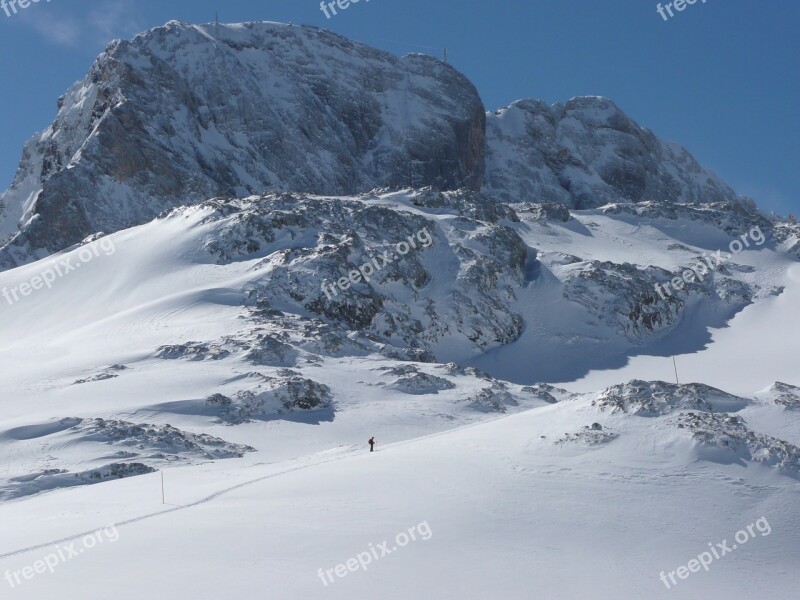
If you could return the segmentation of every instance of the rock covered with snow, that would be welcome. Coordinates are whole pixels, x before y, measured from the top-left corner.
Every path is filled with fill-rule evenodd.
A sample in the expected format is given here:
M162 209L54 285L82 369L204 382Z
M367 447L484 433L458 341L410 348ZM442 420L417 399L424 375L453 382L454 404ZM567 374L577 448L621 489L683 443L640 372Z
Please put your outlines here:
M218 344L197 342L192 341L180 344L165 345L158 348L155 353L155 357L167 360L176 360L180 359L197 361L208 360L222 360L230 355L230 351Z
M103 369L96 373L87 376L87 377L76 380L73 384L77 385L99 381L102 381L115 378L119 376L119 372L127 370L127 366L116 364Z
M444 378L422 372L415 372L401 376L387 387L409 394L418 394L422 395L431 394L436 394L440 391L450 390L456 387L452 382Z
M111 445L127 447L136 450L132 455L141 458L155 458L164 459L168 456L178 458L220 459L241 457L246 452L255 451L251 446L230 443L208 434L194 434L169 425L142 424L113 419L94 418L84 420L70 428L71 435L85 441L98 441Z
M348 353L361 352L347 331L358 332L373 342L387 343L396 349L408 348L407 358L433 360L437 346L450 336L483 349L515 340L523 328L522 320L512 307L518 289L526 282L526 264L535 261L536 252L524 244L517 233L507 225L479 218L499 218L486 213L482 195L462 191L439 194L446 204L439 211L458 215L445 230L431 216L412 213L368 199L321 198L285 193L229 201L215 200L201 204L201 209L210 211L202 222L213 226L204 248L220 265L265 257L251 268L264 276L249 288L245 303L266 322L277 319L290 328L302 326L271 312L278 305L298 315L310 313L340 328L338 335L329 329L328 339ZM414 238L416 247L402 255L397 249L397 243ZM370 275L346 279L368 264ZM413 204L424 193L401 198ZM186 210L178 209L169 218L179 218ZM437 294L427 294L426 289L439 288ZM391 193L380 199L392 199Z
M749 233L755 227L760 228L764 234L773 230L773 223L747 202L739 200L733 201L729 200L710 202L700 204L680 203L649 199L635 204L614 202L601 207L599 211L603 214L638 217L642 222L653 223L660 221L688 221L707 224L733 238Z
M490 386L484 388L477 393L469 397L467 401L469 406L481 412L493 412L504 413L508 412L509 407L515 407L519 405L517 398L509 392L506 384L499 382L495 382Z
M0 501L7 501L34 495L52 490L80 486L91 485L107 481L143 475L156 472L155 468L142 463L117 462L99 467L76 472L71 472L65 469L53 468L31 473L23 476L10 478L5 484L0 486Z
M564 223L569 222L572 217L568 207L566 205L554 202L521 202L512 204L517 213L533 220L545 223L549 222Z
M780 382L776 382L764 392L758 395L771 402L789 409L800 409L800 387Z
M697 282L687 289L664 291L662 287L681 275L683 269L675 272L658 267L594 260L588 261L569 262L560 269L564 277L563 295L565 299L581 305L604 322L609 323L623 336L632 340L640 340L673 326L681 317L692 296L702 295L718 304L736 310L752 303L758 291L755 287L743 281L720 275L713 275L701 282Z
M263 383L237 392L231 398L217 392L206 399L206 404L218 410L218 415L221 421L232 424L240 424L255 420L268 420L294 413L326 411L330 413L322 418L332 418L333 405L331 391L328 386L300 376L276 377L262 376Z
M521 391L545 402L552 404L572 398L574 395L566 390L544 383L538 383L531 386L525 386L521 388Z
M531 283L554 287L565 310L581 312L583 324L572 321L557 333L637 345L672 331L695 302L704 301L718 315L732 315L759 297L760 287L745 277L753 271L731 262L686 289L658 292L682 272L647 264L594 260L532 247L539 237L561 237L590 226L602 210L567 218L552 206L545 211L556 217L542 220L529 210L519 211L479 193L463 190L441 192L428 188L414 191L379 192L353 197L324 197L284 192L238 199L213 199L195 206L176 208L158 219L163 223L198 222L191 250L221 266L245 266L251 274L241 296L253 325L246 335L226 336L217 340L184 342L157 348L156 356L167 359L218 360L241 356L254 365L289 367L324 356L363 356L376 352L393 359L426 362L459 359L518 341L526 329L543 325L523 317L520 298L529 296ZM744 220L727 219L723 205L688 213L725 235L728 227L744 227ZM415 246L401 256L397 243L415 239ZM614 220L628 217L611 213ZM446 354L457 347L460 354Z
M248 445L233 443L205 433L194 433L166 424L139 423L113 418L63 418L46 426L23 427L20 431L31 431L41 448L42 464L25 475L9 478L0 484L0 501L28 496L55 489L87 485L156 472L157 467L172 463L191 464L212 460L239 458L256 449ZM81 455L80 467L76 468L74 460L76 449Z
M486 191L508 201L555 202L574 208L591 208L618 201L637 202L647 199L691 203L735 200L737 196L718 176L703 167L680 145L663 141L628 117L610 99L590 96L576 98L549 106L540 100L524 99L487 115L487 154Z
M780 439L752 431L741 416L727 414L691 413L679 415L676 427L687 430L693 438L709 449L720 449L726 453L721 457L714 453L708 455L709 459L726 460L752 461L789 471L796 477L800 474L800 447Z
M658 381L649 382L647 381L633 380L625 384L615 385L604 390L592 401L592 405L603 411L618 412L641 416L651 417L669 414L679 410L692 409L706 412L727 411L737 411L746 407L750 402L746 399L722 391L707 385L694 383L679 385Z

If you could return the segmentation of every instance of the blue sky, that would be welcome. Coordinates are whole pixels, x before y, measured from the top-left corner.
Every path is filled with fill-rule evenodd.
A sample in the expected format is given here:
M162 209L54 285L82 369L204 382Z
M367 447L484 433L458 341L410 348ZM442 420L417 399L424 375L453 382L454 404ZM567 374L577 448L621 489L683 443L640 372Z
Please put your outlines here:
M578 95L601 95L613 98L624 111L660 136L681 143L740 192L754 196L762 207L784 213L800 211L800 4L794 0L699 0L664 22L652 0L362 0L328 20L315 0L43 0L7 17L0 8L0 189L8 187L18 164L22 145L32 134L46 127L55 115L57 98L76 80L84 76L95 56L115 37L124 37L173 19L195 22L213 21L216 10L221 21L270 20L320 26L398 54L422 52L439 55L446 46L450 61L475 83L488 110L527 96L556 102Z

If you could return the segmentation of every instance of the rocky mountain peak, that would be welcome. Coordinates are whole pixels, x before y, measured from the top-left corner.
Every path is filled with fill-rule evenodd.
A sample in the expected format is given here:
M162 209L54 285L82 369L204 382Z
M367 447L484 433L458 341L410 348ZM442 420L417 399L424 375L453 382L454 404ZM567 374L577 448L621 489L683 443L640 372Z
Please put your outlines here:
M735 193L680 146L663 141L628 117L612 100L600 97L579 97L549 106L540 100L526 99L487 114L473 84L453 67L433 57L413 53L400 58L322 29L268 22L196 25L172 21L127 40L113 41L97 59L85 78L72 86L58 101L59 113L48 129L28 141L13 185L0 196L0 269L7 269L67 248L99 232L113 232L149 221L164 210L217 197L238 197L281 191L327 195L355 195L375 189L421 188L482 190L485 197L506 202L556 203L575 209L646 201L694 203L738 201Z

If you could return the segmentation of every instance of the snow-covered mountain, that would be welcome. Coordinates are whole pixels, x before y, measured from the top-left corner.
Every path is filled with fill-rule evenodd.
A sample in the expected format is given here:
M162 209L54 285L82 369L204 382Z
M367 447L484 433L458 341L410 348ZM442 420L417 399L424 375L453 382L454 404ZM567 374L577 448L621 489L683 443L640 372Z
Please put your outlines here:
M275 188L327 194L355 193L382 186L436 185L444 189L479 186L484 173L485 110L473 85L452 67L426 55L409 55L401 59L323 30L272 23L196 26L175 21L131 39L112 43L93 65L89 73L59 100L59 113L51 127L27 143L19 171L11 189L0 198L4 213L0 235L14 233L19 222L23 230L5 253L5 261L24 261L28 252L60 250L99 230L110 232L146 222L165 209L218 196L243 196Z
M427 56L396 58L318 29L268 23L196 26L173 22L124 42L115 42L62 100L55 124L27 145L16 181L2 197L4 234L11 236L0 257L0 488L0 570L21 598L102 597L247 598L608 598L791 597L797 587L798 485L800 478L800 342L792 329L800 299L800 225L764 214L673 144L660 141L603 98L578 98L552 108L528 99L486 116L474 87L451 67ZM12 585L27 565L111 522L119 536L48 572ZM669 584L669 572L750 526L753 536L706 569ZM391 550L364 568L335 569L384 540ZM402 545L396 535L424 522L432 533ZM378 453L364 452L374 434Z
M244 196L276 189L317 194L355 194L381 187L481 188L506 201L558 202L578 209L619 201L711 202L736 200L735 193L678 145L661 141L623 114L611 101L600 97L577 98L551 108L536 100L523 100L487 116L474 85L451 66L429 56L413 54L400 58L316 28L267 23L198 26L174 21L125 41L116 41L97 59L84 80L75 83L58 102L58 116L47 130L28 141L13 186L0 196L0 268L8 268L63 249L98 231L109 233L149 221L164 210L218 196Z

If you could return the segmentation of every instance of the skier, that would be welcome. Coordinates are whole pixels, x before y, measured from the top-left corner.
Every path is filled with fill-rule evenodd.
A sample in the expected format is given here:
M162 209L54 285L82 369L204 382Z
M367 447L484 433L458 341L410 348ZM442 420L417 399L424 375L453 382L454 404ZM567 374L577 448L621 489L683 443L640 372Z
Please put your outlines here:
M374 436L369 439L368 443L370 447L370 452L374 452L375 439Z

